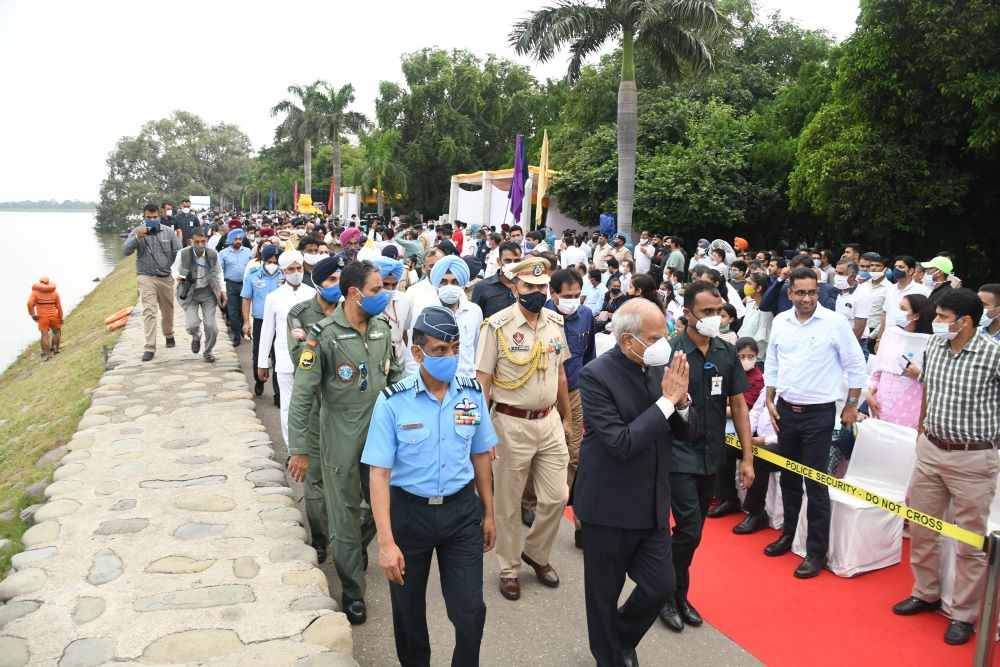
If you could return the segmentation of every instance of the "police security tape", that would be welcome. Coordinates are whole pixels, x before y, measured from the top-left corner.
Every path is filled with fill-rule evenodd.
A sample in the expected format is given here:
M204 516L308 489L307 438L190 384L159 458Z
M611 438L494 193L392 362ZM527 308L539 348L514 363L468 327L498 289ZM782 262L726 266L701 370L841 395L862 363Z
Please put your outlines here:
M828 474L798 463L776 453L767 450L762 447L754 446L752 451L754 456L800 475L803 477L837 490L882 509L896 514L915 524L980 549L984 548L986 538L973 532L919 511L904 504L879 495ZM742 450L738 437L732 434L726 434L726 444Z

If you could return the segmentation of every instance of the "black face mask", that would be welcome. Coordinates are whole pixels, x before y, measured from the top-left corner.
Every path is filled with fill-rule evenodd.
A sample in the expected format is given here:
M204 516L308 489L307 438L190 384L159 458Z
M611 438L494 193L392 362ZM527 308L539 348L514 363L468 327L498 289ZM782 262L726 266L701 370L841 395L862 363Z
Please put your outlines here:
M519 295L518 298L519 303L527 310L532 313L537 313L541 311L544 306L546 299L546 294L543 292L539 292L535 291L526 295Z

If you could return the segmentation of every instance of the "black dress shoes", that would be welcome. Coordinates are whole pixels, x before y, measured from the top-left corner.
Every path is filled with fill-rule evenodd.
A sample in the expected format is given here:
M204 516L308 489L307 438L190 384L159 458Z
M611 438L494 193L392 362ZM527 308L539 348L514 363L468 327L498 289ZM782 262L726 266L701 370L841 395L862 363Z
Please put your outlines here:
M326 561L327 555L327 546L320 544L314 544L313 547L315 549L317 556L317 563L321 564Z
M264 388L264 382L256 379L254 387L254 391L255 395L259 397L263 394Z
M197 354L200 350L200 339L194 338L191 343L191 352Z
M693 627L698 627L703 624L703 620L698 611L686 600L678 600L676 606L679 614L684 624Z
M206 353L203 357L205 362L208 363L213 363L217 360L216 359L213 354L209 353Z
M793 536L783 535L778 540L768 545L764 549L765 555L774 557L783 555L791 550L793 542Z
M574 546L578 549L582 549L582 530L574 530Z
M155 353L150 351L144 351L143 355L142 353L141 361L146 362L147 362L153 359Z
M174 337L169 337L167 338L166 339L166 345L165 343L166 348L174 348L176 344L175 339Z
M767 521L765 517L752 514L748 514L741 522L732 528L732 532L739 535L748 535L759 531L767 526Z
M909 616L924 612L932 612L941 609L941 600L930 602L925 601L914 596L909 597L893 606L892 611L898 615Z
M707 512L707 516L710 518L720 518L740 511L740 505L737 501L728 499L720 502Z
M638 667L639 664L636 652L634 648L630 648L622 647L623 664L627 667Z
M684 624L679 613L675 601L668 601L659 612L659 619L671 630L678 633L682 632L684 628Z
M826 558L814 556L807 556L794 572L795 577L802 579L812 578L820 574L826 564Z
M522 522L525 526L530 528L532 526L535 519L535 514L534 510L526 508L522 508L521 513L521 518Z
M241 343L241 337L239 336L234 336L233 341L233 345L234 347L238 347Z
M367 618L366 606L364 600L352 600L342 597L342 605L343 611L351 625L359 625L364 623Z
M971 622L952 620L949 624L945 634L944 641L949 644L958 645L966 643L971 637L973 633L974 627Z

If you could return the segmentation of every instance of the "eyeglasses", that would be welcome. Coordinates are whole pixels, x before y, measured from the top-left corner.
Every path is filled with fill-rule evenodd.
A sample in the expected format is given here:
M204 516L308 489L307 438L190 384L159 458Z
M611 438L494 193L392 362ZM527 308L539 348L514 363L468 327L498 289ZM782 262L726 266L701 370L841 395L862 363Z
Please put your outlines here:
M358 387L360 392L365 392L368 386L368 381L369 375L367 367L364 363L360 363L358 367L359 373L359 383Z
M819 294L818 290L796 290L791 293L795 296L799 298L811 297L815 297Z

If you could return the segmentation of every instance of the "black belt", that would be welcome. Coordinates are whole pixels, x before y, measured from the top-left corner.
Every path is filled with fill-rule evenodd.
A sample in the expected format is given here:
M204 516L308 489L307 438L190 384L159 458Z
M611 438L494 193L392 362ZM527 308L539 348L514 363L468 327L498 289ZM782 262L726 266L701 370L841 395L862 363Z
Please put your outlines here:
M959 443L950 443L942 440L925 432L926 439L939 448L946 451L972 451L991 450L997 448L993 443L985 442Z
M831 408L835 407L835 403L831 402L820 404L803 405L793 404L779 397L778 402L791 411L798 414L828 410Z
M401 488L396 486L390 486L392 492L401 498L420 505L440 505L462 499L472 494L474 487L474 482L470 481L467 485L454 494L447 496L437 496L428 498L409 493Z
M238 281L227 279L225 279L225 282L230 283L237 284L241 284L244 282L242 281Z

